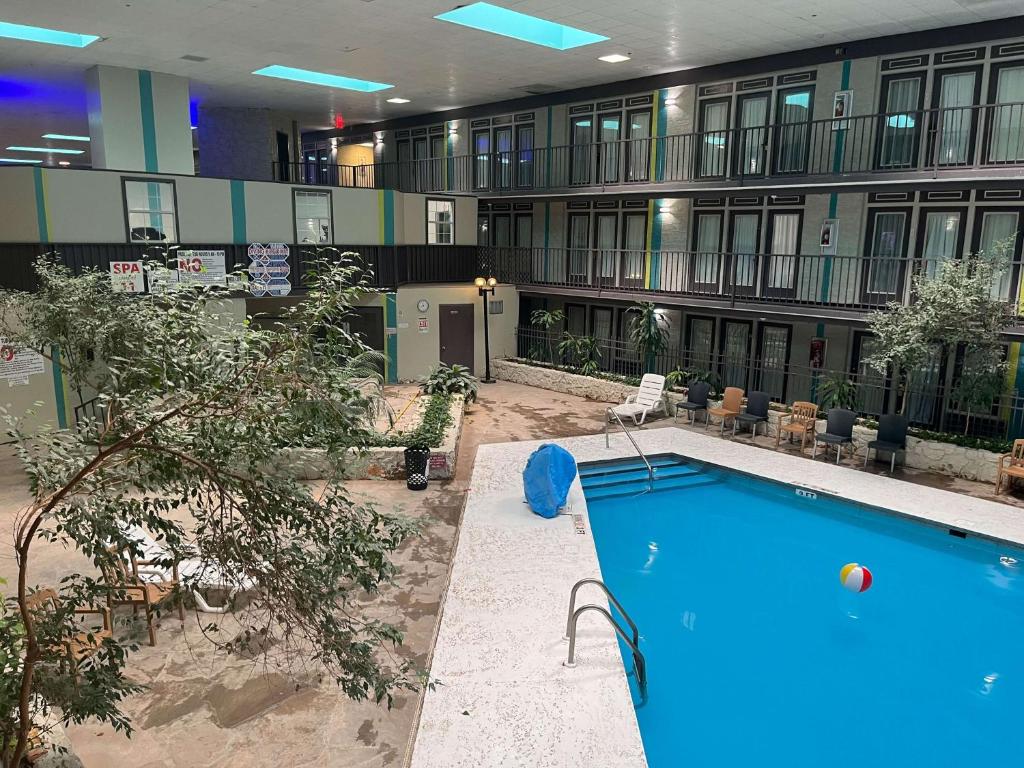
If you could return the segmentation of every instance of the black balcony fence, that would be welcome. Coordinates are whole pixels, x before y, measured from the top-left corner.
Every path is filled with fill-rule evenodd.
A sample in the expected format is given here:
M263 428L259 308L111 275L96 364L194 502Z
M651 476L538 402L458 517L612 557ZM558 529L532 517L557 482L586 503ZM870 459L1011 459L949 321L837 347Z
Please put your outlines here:
M860 311L880 309L892 302L911 301L911 277L916 274L935 275L941 262L936 259L891 258L874 256L746 254L690 251L637 251L614 249L522 248L480 247L480 263L502 282L526 286L551 287L646 295L653 300L668 295L713 300L735 306L747 303L786 305ZM1006 300L1017 314L1021 313L1018 291L1023 264L1018 260L1007 264L992 285L992 295Z
M887 112L836 119L798 121L655 137L625 139L354 166L338 165L323 158L274 166L274 179L308 184L421 192L495 193L686 182L691 183L878 173L990 168L1024 165L1024 102Z
M958 402L957 381L947 390L944 373L938 364L922 369L907 381L899 382L862 364L854 371L831 370L790 363L791 351L779 346L766 345L759 351L745 339L736 339L732 350L728 339L724 350L674 348L644 360L628 339L597 338L596 345L601 353L596 361L599 372L635 380L645 372L667 375L677 370L683 372L682 385L698 380L710 382L714 393L719 394L728 386L740 387L748 392L758 390L768 393L774 403L790 404L800 399L826 405L827 380L847 381L853 392L853 408L864 417L876 419L882 414L904 412L911 426L979 438L1010 439L1024 435L1024 398L1016 392L1002 393L983 406L967 407ZM517 356L538 363L579 368L582 361L574 359L572 351L559 349L559 342L565 338L563 330L548 332L535 326L518 326L517 331Z

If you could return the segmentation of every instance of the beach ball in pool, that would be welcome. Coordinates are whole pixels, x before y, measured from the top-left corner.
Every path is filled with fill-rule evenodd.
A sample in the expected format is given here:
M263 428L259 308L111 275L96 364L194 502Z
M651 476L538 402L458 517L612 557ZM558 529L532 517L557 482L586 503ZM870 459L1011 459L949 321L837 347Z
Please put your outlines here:
M841 582L845 588L853 592L864 592L868 590L872 583L872 574L868 568L857 563L848 563L841 568L840 575Z

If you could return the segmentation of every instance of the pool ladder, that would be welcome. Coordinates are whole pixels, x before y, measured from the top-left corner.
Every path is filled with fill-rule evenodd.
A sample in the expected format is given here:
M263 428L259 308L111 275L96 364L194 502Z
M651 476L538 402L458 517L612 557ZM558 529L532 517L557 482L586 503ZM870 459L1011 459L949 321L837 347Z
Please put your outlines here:
M654 488L654 471L652 466L627 428L619 416L610 406L606 411L605 428L606 448L610 447L609 424L611 419L614 419L627 437L639 456L643 461L646 467L648 474L648 484L647 491L653 492Z
M564 639L569 641L568 657L563 666L575 668L575 649L577 622L580 616L587 611L596 611L605 617L632 652L639 690L643 699L647 699L647 685L646 662L644 655L639 649L639 634L638 627L620 603L601 580L593 578L587 578L576 582L571 591ZM575 608L577 591L586 584L594 584L601 588L607 598L625 620L631 631L631 638L612 615L609 610L600 605L590 604Z

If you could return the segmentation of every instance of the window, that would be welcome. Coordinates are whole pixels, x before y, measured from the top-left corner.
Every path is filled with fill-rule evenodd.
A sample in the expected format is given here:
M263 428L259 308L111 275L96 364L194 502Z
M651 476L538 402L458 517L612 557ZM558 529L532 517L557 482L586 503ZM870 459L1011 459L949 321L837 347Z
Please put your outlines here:
M124 189L129 235L129 240L135 241L177 242L175 194L174 182L170 181L124 180Z
M810 134L810 122L813 109L813 89L809 87L799 87L780 91L777 93L776 125L775 173L806 173Z
M452 244L454 240L454 200L427 199L427 244Z
M988 147L987 162L995 164L1014 164L1024 160L1024 103L1024 65L1014 64L994 67L990 79L990 100L993 105L990 112L990 131Z
M869 211L868 230L865 240L868 245L868 261L864 284L865 302L878 303L887 301L900 294L902 289L902 279L908 232L907 223L910 217L910 209L881 209Z
M882 85L882 113L879 118L877 166L882 169L912 168L917 164L918 140L920 134L921 104L924 88L924 74L909 74L884 78Z
M296 243L331 243L331 201L330 192L298 190L293 190Z

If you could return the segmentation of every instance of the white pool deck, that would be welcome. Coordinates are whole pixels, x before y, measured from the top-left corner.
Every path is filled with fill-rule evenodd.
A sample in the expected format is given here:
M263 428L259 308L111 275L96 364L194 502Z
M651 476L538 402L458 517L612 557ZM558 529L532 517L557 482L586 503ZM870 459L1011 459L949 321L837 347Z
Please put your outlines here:
M425 696L411 761L412 768L569 768L636 768L647 765L623 666L612 628L594 612L580 618L575 669L563 667L568 645L563 639L570 588L580 579L601 575L579 479L574 482L565 514L549 521L533 514L523 501L521 474L529 454L544 442L554 442L568 449L580 463L637 456L625 436L617 434L606 449L604 436L482 445L478 451L430 669L437 686ZM669 452L835 495L949 528L956 528L1001 541L1024 545L1024 511L1018 508L783 453L670 427L632 433L646 454ZM595 587L583 587L576 603L608 605ZM572 515L582 515L585 534L577 533Z

